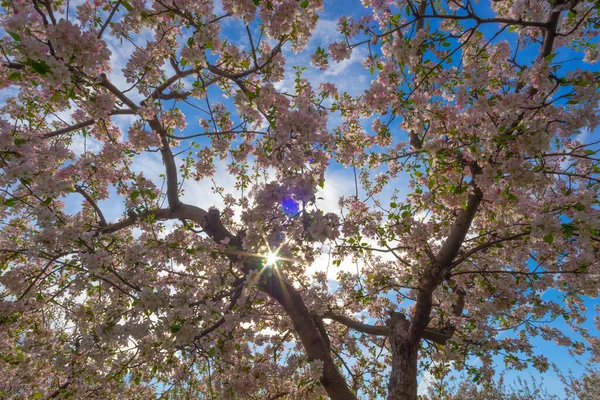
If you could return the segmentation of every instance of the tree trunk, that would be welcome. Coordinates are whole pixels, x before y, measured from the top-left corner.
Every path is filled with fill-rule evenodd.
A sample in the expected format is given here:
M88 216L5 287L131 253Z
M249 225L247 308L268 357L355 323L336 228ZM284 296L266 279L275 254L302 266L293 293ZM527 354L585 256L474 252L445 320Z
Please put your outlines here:
M391 319L391 330L389 338L392 355L392 369L390 375L387 400L417 400L417 375L418 339L415 344L408 340L408 331L409 323L403 314L393 313Z
M275 274L264 284L260 288L281 304L290 318L295 330L303 345L310 360L323 360L323 372L320 381L331 400L355 400L356 396L350 389L344 376L340 373L331 356L329 339L319 331L314 319L304 303L299 293L289 284Z

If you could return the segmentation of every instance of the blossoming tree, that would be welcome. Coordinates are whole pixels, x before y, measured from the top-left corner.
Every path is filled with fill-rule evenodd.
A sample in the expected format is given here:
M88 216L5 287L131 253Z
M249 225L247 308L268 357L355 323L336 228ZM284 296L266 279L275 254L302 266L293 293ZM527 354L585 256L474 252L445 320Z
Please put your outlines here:
M416 399L419 369L452 365L469 371L476 380L492 379L498 355L509 369L532 365L544 372L549 362L531 344L534 337L552 340L578 353L600 349L599 340L586 330L585 298L598 296L600 232L598 151L592 136L597 120L599 74L589 67L598 57L599 4L583 0L509 0L480 4L470 1L364 0L365 17L339 19L339 40L327 49L318 48L309 62L323 70L360 50L372 82L358 95L339 92L333 84L312 85L298 67L291 91L279 84L286 75L284 53L303 50L318 21L322 0L225 0L217 7L210 0L5 0L2 4L2 116L0 122L1 205L0 268L0 393L7 398L249 398ZM324 173L345 167L357 172L351 195L340 198L338 212L323 212L318 193L331 184ZM191 181L212 182L225 207L185 195ZM143 158L159 154L164 168L159 178L140 168ZM217 178L219 167L235 178L235 187L226 187ZM576 336L552 324L557 319L571 326ZM120 218L107 217L114 207L125 210ZM123 69L114 68L115 56L126 58Z

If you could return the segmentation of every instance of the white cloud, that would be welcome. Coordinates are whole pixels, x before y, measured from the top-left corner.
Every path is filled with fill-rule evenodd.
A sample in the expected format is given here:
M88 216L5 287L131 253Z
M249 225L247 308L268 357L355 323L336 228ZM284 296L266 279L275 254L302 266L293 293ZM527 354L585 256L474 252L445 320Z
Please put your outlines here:
M17 97L20 91L18 87L14 86L11 85L0 90L0 103L5 104L8 99L11 98Z
M576 136L575 135L575 140L579 141L581 143L589 145L590 144L596 140L597 140L597 138L600 133L600 127L596 127L593 131L588 128L584 128L580 131L582 132Z
M327 50L328 45L333 42L342 38L341 34L337 30L337 21L335 20L319 19L316 27L308 43L307 48L314 51L315 48L319 46Z
M356 64L360 64L362 60L367 57L367 52L362 46L353 50L350 58L342 61L338 63L331 63L330 67L325 71L323 75L329 77L335 76L336 77L345 72L349 72L348 70ZM347 74L342 77L345 82L351 82L356 80L357 76L353 74L353 79L348 79ZM360 74L358 77L362 77ZM366 74L366 70L364 73Z
M216 207L222 211L225 206L222 197L214 191L215 184L209 179L204 179L200 181L188 180L182 185L185 192L182 200L187 203L193 205L206 209L212 206ZM224 193L230 193L237 197L241 194L235 187L236 182L236 178L226 170L226 164L223 160L216 163L216 172L213 178L217 185L224 188Z
M122 70L125 68L130 57L138 46L143 48L148 41L153 41L153 35L152 31L146 29L139 35L133 36L134 44L125 39L116 38L114 35L105 34L103 37L109 50L111 51L110 62L112 70L108 77L112 84L122 91L128 90L132 85L125 77ZM125 93L129 98L135 102L139 102L145 98L135 89ZM170 70L171 66L165 65L162 69Z
M89 136L84 137L79 135L72 135L72 142L69 147L75 154L78 157L82 156L84 152L98 153L102 148L102 143L99 141Z
M343 38L337 30L337 20L320 19L305 49L301 53L296 54L286 47L282 50L286 61L285 79L275 84L276 89L292 93L295 79L293 66L299 66L307 68L302 75L316 88L322 83L328 82L333 83L341 92L359 93L368 87L369 77L367 71L362 68L359 62L367 56L366 48L360 47L354 49L350 58L338 63L331 61L328 69L324 72L309 65L310 55L316 51L317 47L321 47L327 52L330 44Z
M165 168L159 152L155 153L145 152L136 156L134 159L132 170L137 173L143 173L144 177L151 180L160 188L163 178L159 176L165 173Z
M325 184L323 189L319 189L316 196L317 198L317 206L325 213L331 212L339 214L339 207L338 203L341 196L349 196L355 194L354 176L351 170L339 167L334 171L329 170L325 175Z
M418 386L418 395L425 395L433 385L435 379L432 375L428 370L425 370L423 374L420 379Z
M218 16L224 15L225 11L223 7L222 0L214 0L214 5L213 12Z
M126 134L127 134L128 130L132 123L138 119L139 119L139 117L135 115L116 115L112 117L112 121L121 131L123 135L124 138Z

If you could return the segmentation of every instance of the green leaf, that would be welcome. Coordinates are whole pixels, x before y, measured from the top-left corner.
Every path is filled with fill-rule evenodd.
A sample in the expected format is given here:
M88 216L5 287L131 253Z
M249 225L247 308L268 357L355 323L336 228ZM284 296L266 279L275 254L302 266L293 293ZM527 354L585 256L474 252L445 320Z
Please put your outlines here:
M575 227L571 224L562 224L562 229L564 233L567 237L571 237L573 234L575 230Z
M554 240L553 233L552 235L551 233L544 236L543 235L543 240L551 246Z
M15 205L16 203L16 199L14 198L10 198L5 200L4 199L4 204L9 207L11 207Z
M53 102L58 102L62 97L60 92L56 92L51 96L50 101Z
M121 4L130 12L133 11L133 8L131 4L125 1L124 0Z
M21 41L21 37L17 33L9 31L6 31L6 33L10 35L15 41L19 42Z
M21 74L17 72L13 72L8 76L8 80L19 81L21 80Z
M180 326L182 325L177 324L173 324L170 328L170 329L172 333L176 333L180 331L182 327Z
M308 6L308 2L309 4L308 0L304 0L301 4L301 8L302 8L306 9Z
M48 75L46 74L51 71L51 68L44 62L46 61L40 61L26 60L25 64L31 67L33 71L43 76L44 76Z

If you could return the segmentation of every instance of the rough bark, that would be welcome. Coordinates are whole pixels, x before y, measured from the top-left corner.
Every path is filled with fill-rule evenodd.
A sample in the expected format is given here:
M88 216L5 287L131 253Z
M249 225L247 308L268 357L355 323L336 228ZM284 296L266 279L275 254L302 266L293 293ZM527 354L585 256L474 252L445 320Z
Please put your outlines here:
M417 379L418 370L417 368L419 341L409 341L407 333L410 324L404 315L399 313L392 313L390 320L391 327L389 341L391 349L392 361L392 367L389 380L387 400L417 400Z
M314 318L305 305L299 293L289 284L274 274L269 278L265 284L261 285L261 290L268 294L274 299L281 304L290 318L295 330L299 337L307 353L309 360L319 360L323 361L323 373L320 379L321 383L332 400L352 400L357 398L349 387L344 376L339 371L332 358L328 338L323 336L315 323Z

